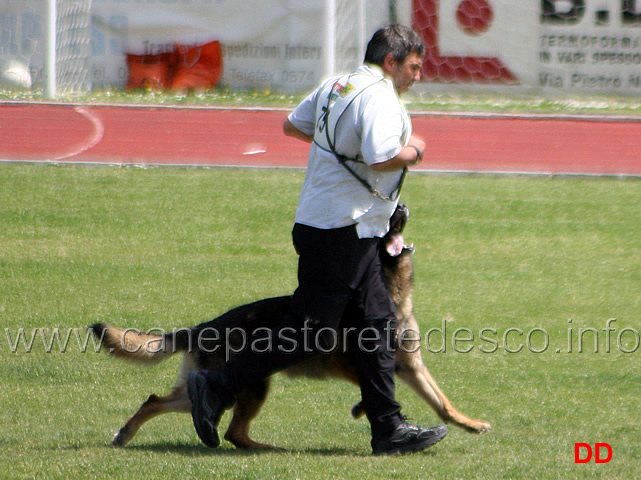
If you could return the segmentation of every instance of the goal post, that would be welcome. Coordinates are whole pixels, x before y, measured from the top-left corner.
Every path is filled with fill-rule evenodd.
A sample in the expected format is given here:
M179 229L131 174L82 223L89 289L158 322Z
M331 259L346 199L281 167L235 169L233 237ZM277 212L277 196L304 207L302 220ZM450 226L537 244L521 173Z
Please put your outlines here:
M57 89L56 68L56 38L57 16L57 0L47 0L46 10L45 43L45 53L43 78L44 84L43 91L45 98L53 100L56 98Z
M91 14L92 0L0 0L0 68L2 68L2 87L7 88L29 88L33 91L41 90L45 98L54 99L63 94L85 93L91 90L90 72L91 50Z
M399 4L410 5L409 0L323 0L323 21L324 25L323 34L323 51L324 55L323 64L323 72L325 77L338 73L350 71L359 66L363 61L368 40L377 28L388 23L396 23L401 16L410 25L410 11ZM400 15L399 10L406 13Z
M365 34L366 26L365 0L324 0L323 7L323 18L324 22L323 35L323 76L328 77L340 72L353 69L364 57Z

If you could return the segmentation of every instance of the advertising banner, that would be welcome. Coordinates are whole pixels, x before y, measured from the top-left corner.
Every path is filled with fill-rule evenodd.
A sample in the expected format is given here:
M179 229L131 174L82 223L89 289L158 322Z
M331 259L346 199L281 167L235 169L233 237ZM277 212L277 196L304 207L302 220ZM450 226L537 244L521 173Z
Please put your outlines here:
M320 75L321 43L321 1L292 0L250 1L240 2L229 0L93 0L93 36L92 73L94 84L121 84L126 81L127 71L123 54L154 55L173 50L175 43L199 45L212 41L220 41L223 51L224 67L221 83L237 88L277 88L300 91L311 87Z
M505 86L507 91L526 90L567 93L610 93L633 94L641 92L641 0L535 0L514 2L506 0L414 0L414 26L422 33L428 47L424 71L425 81L473 86Z
M543 2L540 20L541 30L534 53L537 59L537 85L548 90L562 90L574 93L597 91L634 94L641 93L641 0L576 0L563 2L548 0Z
M503 92L580 93L610 93L635 95L641 92L641 0L401 0L393 2L397 20L412 25L424 38L427 47L421 88L428 89L438 84L451 91L489 88ZM86 63L93 88L126 86L128 76L127 55L158 55L181 48L219 42L223 61L221 84L233 88L302 93L316 85L325 73L326 2L322 0L235 1L231 0L92 0L90 33L91 54ZM45 0L0 1L0 65L16 58L28 65L35 85L41 82L44 51ZM365 23L361 28L351 12L356 10L354 1L336 0L336 50L361 38L364 32L366 40L375 29L386 23L391 11L389 0L369 0L363 3ZM60 30L59 39L71 33Z

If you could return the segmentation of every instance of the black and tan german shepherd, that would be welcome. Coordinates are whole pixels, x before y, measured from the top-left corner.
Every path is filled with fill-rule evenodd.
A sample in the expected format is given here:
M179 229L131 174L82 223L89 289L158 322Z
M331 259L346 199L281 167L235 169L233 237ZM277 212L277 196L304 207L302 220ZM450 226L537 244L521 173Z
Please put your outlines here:
M113 437L113 445L125 446L145 422L158 415L170 412L190 412L191 404L187 392L186 383L188 372L216 368L224 362L229 352L242 347L246 341L245 332L270 329L276 326L288 311L291 296L265 299L235 308L215 319L194 327L181 329L165 335L151 335L100 324L90 327L106 348L116 356L145 363L157 362L178 351L185 352L175 388L168 396L160 397L152 394ZM389 291L397 308L398 326L396 332L399 342L396 355L396 375L412 387L436 412L442 420L474 433L485 433L491 429L489 423L472 419L458 412L439 388L423 362L420 350L420 336L412 305L413 283L412 247L404 246L401 234L409 215L408 209L400 204L390 222L390 231L384 239L384 246L381 250L381 260ZM269 382L268 378L241 391L233 408L233 416L224 438L239 448L273 449L277 447L253 441L249 436L250 424L259 412L268 394ZM358 384L357 372L344 348L336 348L329 354L316 355L284 371L287 375L318 378L335 377L342 378ZM352 408L352 415L356 418L364 413L359 403ZM220 332L233 332L225 336Z

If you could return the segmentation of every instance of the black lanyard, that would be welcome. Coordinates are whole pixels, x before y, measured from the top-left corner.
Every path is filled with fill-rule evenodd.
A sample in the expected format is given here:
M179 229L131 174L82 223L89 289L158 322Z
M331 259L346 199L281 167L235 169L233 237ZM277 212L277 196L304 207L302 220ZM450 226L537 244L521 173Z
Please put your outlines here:
M323 109L323 113L319 121L319 131L326 130L326 139L330 149L341 165L374 196L385 201L393 202L398 199L408 168L404 167L398 183L395 189L387 196L381 193L355 171L347 162L365 163L357 158L351 158L341 154L336 150L335 146L330 137L328 122L330 110L331 97L334 92L334 88L339 82L337 81L332 87L329 94L327 104ZM343 115L358 96L366 89L378 83L378 81L362 88L359 92L357 92L340 114L335 125L334 132L338 127L338 125ZM324 147L314 140L315 143L322 149L327 151Z

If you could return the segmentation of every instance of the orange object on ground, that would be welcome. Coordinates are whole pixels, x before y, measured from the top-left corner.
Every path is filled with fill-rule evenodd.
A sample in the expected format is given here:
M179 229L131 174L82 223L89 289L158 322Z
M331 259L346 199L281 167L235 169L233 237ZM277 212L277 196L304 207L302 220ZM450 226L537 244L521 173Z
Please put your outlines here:
M142 55L126 54L126 61L129 72L128 74L127 89L176 90L208 90L216 86L222 74L223 66L222 48L218 40L202 45L186 45L176 44L174 51L153 55Z
M126 54L126 61L129 73L128 74L127 89L129 90L141 88L146 89L160 90L168 88L168 82L173 74L174 65L176 61L176 54L174 51L155 55L140 55Z
M176 45L176 62L173 77L168 87L173 90L207 90L216 86L222 74L223 66L222 51L220 43L217 40L203 45L195 46Z

